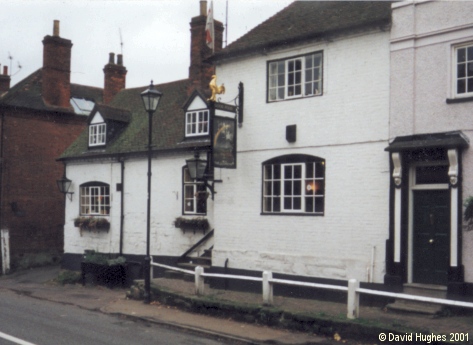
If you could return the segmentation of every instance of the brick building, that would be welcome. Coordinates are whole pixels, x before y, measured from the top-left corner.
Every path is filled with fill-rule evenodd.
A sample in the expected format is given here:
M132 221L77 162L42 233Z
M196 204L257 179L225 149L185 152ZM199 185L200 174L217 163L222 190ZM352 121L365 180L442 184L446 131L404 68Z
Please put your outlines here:
M9 247L5 243L2 247L3 271L60 260L63 251L64 209L65 198L58 190L56 182L63 174L63 164L56 161L57 157L73 142L86 126L88 116L95 102L101 102L104 98L108 99L125 86L126 68L121 64L122 56L115 65L112 55L110 61L105 67L105 89L73 84L70 80L70 73L72 42L59 36L59 22L55 21L52 36L48 35L43 38L43 66L11 88L7 68L0 76L0 226L3 240L9 239Z

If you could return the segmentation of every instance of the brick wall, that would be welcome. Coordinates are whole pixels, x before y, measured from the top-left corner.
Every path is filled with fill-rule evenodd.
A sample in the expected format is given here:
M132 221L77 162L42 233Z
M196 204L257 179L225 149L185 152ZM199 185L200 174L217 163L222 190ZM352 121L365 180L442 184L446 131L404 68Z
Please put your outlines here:
M55 160L75 139L84 128L86 118L68 114L52 113L37 113L25 111L5 112L2 131L3 135L2 188L2 212L1 227L10 230L12 265L16 264L26 255L44 252L59 253L63 250L64 197L59 191L56 182L63 174L63 165Z

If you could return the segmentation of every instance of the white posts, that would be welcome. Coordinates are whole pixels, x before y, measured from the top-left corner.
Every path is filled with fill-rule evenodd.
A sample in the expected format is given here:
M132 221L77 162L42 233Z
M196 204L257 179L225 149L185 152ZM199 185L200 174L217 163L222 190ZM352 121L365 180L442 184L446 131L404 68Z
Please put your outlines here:
M273 285L271 281L273 277L272 276L272 272L266 271L263 272L262 280L263 300L263 304L266 305L272 305L273 303Z
M359 317L359 294L356 290L360 288L360 282L355 279L350 279L348 282L348 291L347 312L347 318L350 319L354 319Z
M198 265L195 269L195 294L198 295L204 295L204 279L203 275L202 275L204 271L203 267L199 266Z
M2 272L4 275L9 273L10 269L10 247L9 234L9 230L7 229L4 229L0 230L0 250L2 257Z

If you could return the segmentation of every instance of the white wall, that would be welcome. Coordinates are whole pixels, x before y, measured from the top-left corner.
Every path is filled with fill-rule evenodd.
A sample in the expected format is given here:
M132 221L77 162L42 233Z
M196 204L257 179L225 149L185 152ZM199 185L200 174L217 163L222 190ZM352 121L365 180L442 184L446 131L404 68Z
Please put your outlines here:
M414 2L408 1L393 5L393 13L391 68L391 99L390 138L406 135L460 130L473 139L472 106L472 102L447 104L447 98L453 98L453 82L454 73L453 46L462 43L473 42L473 22L471 18L473 11L473 3L466 1L420 1ZM465 267L465 280L473 283L473 232L463 232L463 263ZM473 194L473 160L471 149L463 152L463 200Z
M388 237L389 158L383 149L388 145L389 93L389 33L373 33L303 47L226 63L217 67L218 83L224 83L227 91L222 101L235 97L239 81L244 82L245 90L244 123L238 131L237 170L221 169L222 183L217 185L218 194L215 199L215 244L213 252L213 265L222 267L227 257L231 268L259 270L269 269L275 272L338 279L356 278L366 281L373 247L375 247L374 281L382 283L384 274L385 241ZM326 195L324 216L261 215L262 161L289 153L305 153L326 159ZM313 52L323 50L324 58L324 96L271 103L266 103L266 62L271 60ZM289 144L285 138L286 125L297 124L297 141Z
M116 192L116 184L121 182L121 164L117 162L102 163L98 162L90 163L70 163L67 167L67 176L74 182L70 189L75 192L72 203L67 199L66 208L65 241L64 252L69 253L81 254L87 249L108 253L119 253L120 219L120 204L121 192ZM191 158L192 154L176 154L172 156L161 156L152 159L151 226L151 244L150 249L151 255L162 256L180 256L204 235L200 232L194 234L191 230L184 233L173 225L175 218L182 215L182 168L185 164L185 158ZM147 161L145 157L141 159L130 159L125 161L125 169L124 236L123 253L142 255L146 253L147 180ZM82 231L82 236L78 228L74 228L73 219L79 216L79 185L92 181L98 181L110 184L111 202L111 209L109 219L111 223L111 228L109 232L96 232ZM207 218L212 225L213 215L211 198L209 198Z

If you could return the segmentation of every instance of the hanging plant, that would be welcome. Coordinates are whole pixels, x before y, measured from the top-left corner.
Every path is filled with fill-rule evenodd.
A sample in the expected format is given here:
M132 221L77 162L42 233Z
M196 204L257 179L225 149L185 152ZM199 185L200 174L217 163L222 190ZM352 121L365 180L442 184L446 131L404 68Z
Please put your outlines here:
M74 226L78 227L82 230L103 230L107 231L110 229L110 225L109 221L105 218L99 217L78 217L74 219Z
M473 196L470 196L465 200L464 205L465 208L464 213L464 220L466 223L466 229L469 230L473 230Z
M177 217L174 222L175 227L184 230L200 230L204 231L204 232L208 230L210 226L208 221L206 218L200 217L195 218Z

